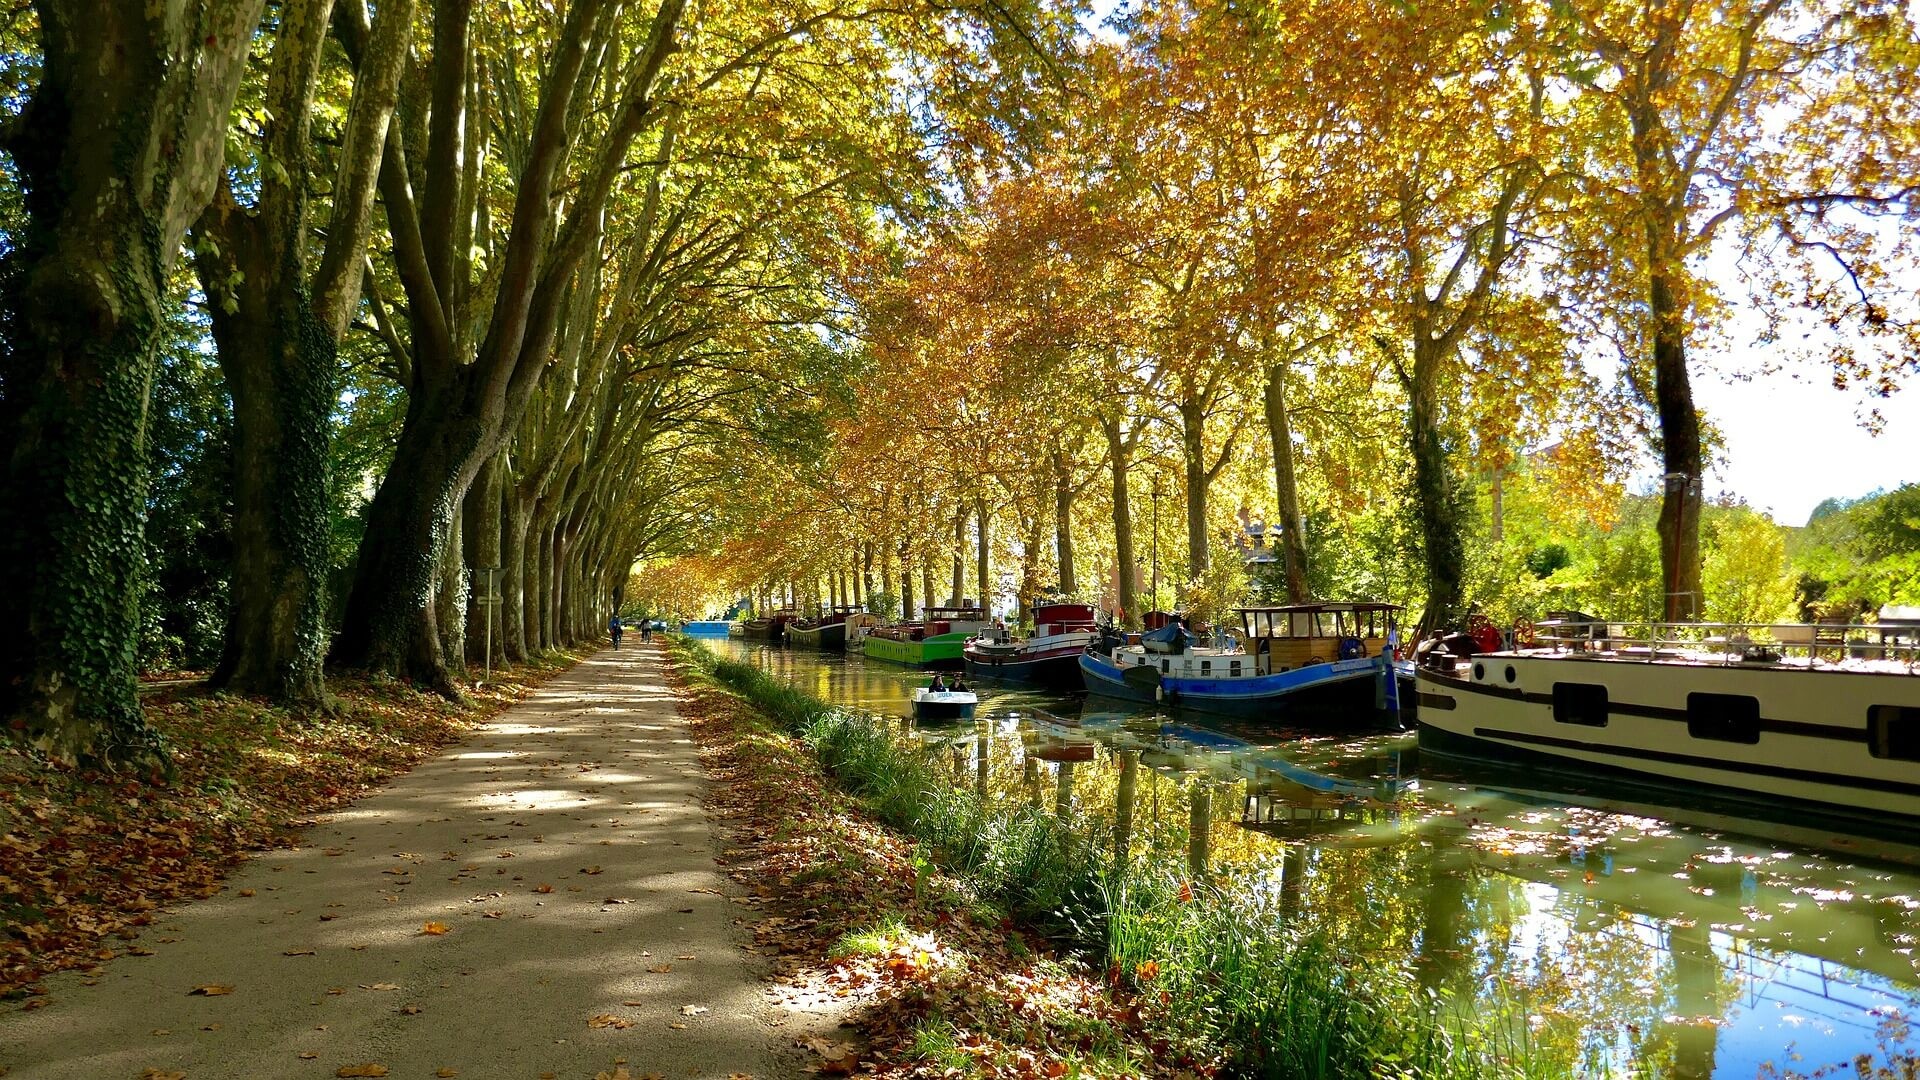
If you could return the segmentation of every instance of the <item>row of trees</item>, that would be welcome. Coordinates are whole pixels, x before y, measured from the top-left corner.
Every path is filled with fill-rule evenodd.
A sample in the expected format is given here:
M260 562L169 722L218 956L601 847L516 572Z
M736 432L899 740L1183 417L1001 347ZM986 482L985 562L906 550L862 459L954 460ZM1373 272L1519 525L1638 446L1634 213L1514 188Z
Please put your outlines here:
M924 214L941 169L924 151L970 106L1004 36L1030 50L1047 32L1047 17L1009 5L852 5L791 1L690 10L683 0L477 3L464 0L201 0L158 6L48 0L8 17L0 281L3 584L17 600L0 620L0 696L13 733L59 759L148 760L165 755L141 720L134 671L152 572L144 532L156 490L150 444L176 417L153 417L155 384L182 386L198 355L212 351L224 392L207 415L220 426L155 449L223 445L231 455L187 455L227 483L210 514L229 539L218 684L304 706L324 706L326 665L404 676L453 694L452 669L483 646L463 626L478 613L467 570L501 567L503 656L591 633L636 555L675 550L696 523L686 491L718 483L711 462L680 454L694 430L758 408L827 315L818 277L864 231ZM909 91L919 70L940 71L936 85Z
M1514 470L1554 470L1567 508L1604 515L1646 444L1662 462L1661 591L1670 618L1700 610L1702 475L1712 436L1691 402L1692 353L1744 310L1784 341L1811 317L1819 364L1870 392L1889 393L1918 356L1912 296L1898 292L1912 238L1878 223L1915 212L1915 34L1904 5L1803 0L1584 0L1550 4L1316 0L1283 8L1153 4L1100 28L1069 3L865 4L810 0L688 8L682 0L476 3L466 0L195 0L148 10L106 0L43 0L0 25L7 91L0 160L0 582L17 600L0 619L0 697L12 731L59 758L156 756L135 695L135 666L159 601L221 610L216 683L306 706L324 705L327 665L405 676L452 694L455 669L479 650L471 571L499 566L503 657L591 632L638 558L705 552L672 572L713 592L928 599L1060 588L1140 613L1159 573L1219 599L1238 589L1241 560L1216 557L1247 507L1278 527L1282 594L1356 592L1424 604L1429 622L1453 620L1473 598L1474 545L1500 527L1473 507ZM1551 462L1520 453L1548 436L1564 443ZM1595 374L1603 350L1618 354L1618 380ZM1746 282L1708 270L1737 255Z
M1795 0L1582 0L1569 4L1398 4L1329 0L1277 8L1150 4L1077 45L1045 114L973 134L997 167L969 173L966 203L909 251L879 250L856 264L844 287L862 315L863 336L843 371L813 388L818 445L761 444L771 482L751 499L723 559L693 567L723 592L798 581L803 595L870 588L957 597L997 586L984 563L1001 559L1023 599L1048 584L1141 611L1136 565L1159 561L1139 534L1153 490L1165 488L1181 550L1177 576L1213 593L1216 555L1246 506L1279 528L1279 594L1354 590L1424 606L1429 623L1451 623L1492 591L1473 569L1499 537L1502 478L1528 472L1557 493L1567 525L1614 515L1627 477L1653 457L1659 498L1657 591L1665 619L1697 618L1709 603L1701 544L1713 434L1693 402L1703 349L1755 345L1766 352L1738 375L1791 366L1884 395L1919 361L1910 230L1916 203L1915 28L1903 6ZM1733 325L1760 326L1758 341L1732 341Z

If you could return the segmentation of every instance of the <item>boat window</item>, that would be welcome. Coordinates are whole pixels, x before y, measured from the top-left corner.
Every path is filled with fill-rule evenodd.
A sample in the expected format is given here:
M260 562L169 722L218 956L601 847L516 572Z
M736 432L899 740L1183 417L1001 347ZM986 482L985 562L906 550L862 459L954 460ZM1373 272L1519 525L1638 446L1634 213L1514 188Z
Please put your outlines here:
M1211 660L1201 660L1201 672L1204 674L1210 673L1211 669Z
M1605 727L1608 723L1608 693L1605 685L1559 682L1553 684L1552 699L1554 720L1558 723L1597 727Z
M1868 727L1870 752L1874 757L1912 761L1920 761L1920 706L1874 705L1868 710Z
M1242 674L1242 662L1238 660L1234 660L1230 662L1230 674L1233 676L1238 676Z
M1167 673L1170 669L1170 662L1166 659L1161 659L1161 669L1162 673Z
M1687 705L1689 735L1695 738L1755 745L1759 741L1760 721L1758 701L1753 696L1704 693L1688 694Z

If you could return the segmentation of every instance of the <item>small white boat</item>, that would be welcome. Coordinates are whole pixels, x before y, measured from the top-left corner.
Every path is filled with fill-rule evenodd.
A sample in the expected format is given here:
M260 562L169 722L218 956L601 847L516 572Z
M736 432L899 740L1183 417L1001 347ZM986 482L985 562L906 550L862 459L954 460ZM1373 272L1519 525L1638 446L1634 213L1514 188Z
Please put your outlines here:
M1785 814L1799 820L1840 819L1870 830L1911 830L1920 813L1920 647L1910 630L1879 626L1742 626L1706 624L1638 626L1569 620L1522 628L1513 646L1456 658L1435 649L1421 659L1418 676L1421 755L1517 763L1541 773L1558 770L1607 778L1622 795L1628 787L1671 798L1689 790L1719 809L1739 808L1759 818Z
M916 721L947 721L972 719L978 703L978 696L970 691L935 691L922 687L916 689L912 700L914 717Z

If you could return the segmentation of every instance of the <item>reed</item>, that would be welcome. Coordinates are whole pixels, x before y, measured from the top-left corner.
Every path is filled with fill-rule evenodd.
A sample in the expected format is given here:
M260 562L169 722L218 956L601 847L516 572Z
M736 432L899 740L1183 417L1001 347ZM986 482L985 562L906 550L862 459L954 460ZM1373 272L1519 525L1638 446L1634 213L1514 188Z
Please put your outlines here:
M1290 924L1258 895L1188 880L1173 868L1136 864L1115 869L1103 857L1102 838L1033 807L990 805L951 783L946 768L870 716L831 706L748 664L719 658L690 640L681 653L694 668L755 704L768 719L809 746L835 781L883 822L919 840L969 891L1106 967L1158 1008L1170 1040L1209 1055L1225 1055L1230 1075L1291 1080L1515 1078L1574 1075L1575 1067L1538 1051L1520 1009L1464 1010L1422 989L1402 969L1345 956L1321 935ZM1578 1072L1591 1076L1594 1062L1583 1062Z

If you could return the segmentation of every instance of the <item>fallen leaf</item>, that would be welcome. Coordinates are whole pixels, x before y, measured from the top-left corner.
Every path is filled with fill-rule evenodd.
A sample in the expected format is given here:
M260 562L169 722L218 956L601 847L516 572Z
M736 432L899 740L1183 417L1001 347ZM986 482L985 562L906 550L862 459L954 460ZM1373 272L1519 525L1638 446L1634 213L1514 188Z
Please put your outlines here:
M317 1052L311 1051L302 1051L297 1054L297 1057L302 1060L314 1060L319 1056Z
M602 867L596 864L582 869L578 872L587 875L597 875L603 872Z
M374 991L392 991L400 988L398 984L386 982L382 982L368 985L363 983L363 987Z
M542 894L549 894L554 891L554 887L550 884L543 883L536 886L533 891Z
M291 957L308 956L315 955L315 950L310 949L291 949L283 952L283 956Z
M651 973L668 973L672 971L672 965L667 963L653 965L648 967L647 971Z
M443 1067L435 1071L435 1076L441 1078L449 1078L458 1076L458 1071L450 1067Z
M417 1015L422 1012L422 1008L416 1004L408 1004L403 1006L398 1010L401 1015Z
M442 936L450 932L450 928L447 924L435 921L428 921L421 927L420 934L427 936Z
M182 1071L165 1070L149 1067L141 1075L141 1080L185 1080L186 1073Z
M680 1011L682 1015L689 1016L695 1016L703 1014L710 1011L709 1007L689 1004L681 1006Z
M610 1013L602 1013L589 1018L588 1027L596 1029L612 1028L617 1030L631 1027L633 1022Z
M336 1072L336 1077L347 1078L370 1078L387 1077L389 1068L380 1063L368 1063L359 1065L340 1067Z
M221 996L231 994L235 988L231 985L215 984L205 984L196 986L190 991L190 995L210 996Z
M252 897L256 895L256 890L249 888L238 890L237 895L241 897Z

